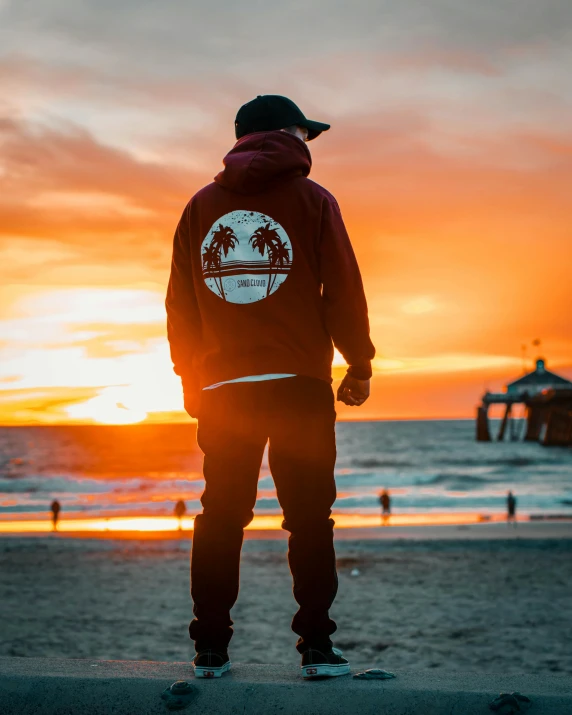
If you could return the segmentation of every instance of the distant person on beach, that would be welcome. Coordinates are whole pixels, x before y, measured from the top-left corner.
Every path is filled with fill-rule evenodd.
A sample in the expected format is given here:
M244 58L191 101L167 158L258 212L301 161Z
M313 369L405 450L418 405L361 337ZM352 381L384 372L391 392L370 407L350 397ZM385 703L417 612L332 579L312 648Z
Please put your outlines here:
M179 525L179 530L182 531L182 520L187 510L184 500L178 500L175 505L174 512L175 517L178 519Z
M391 499L388 491L385 488L380 494L379 499L382 512L382 525L386 527L389 523L389 520L391 512Z
M52 527L53 531L57 531L57 527L59 516L61 509L60 503L55 499L51 504L50 508L52 516Z
M371 361L376 352L369 336L367 305L358 265L335 197L308 178L312 162L307 142L319 136L330 125L308 120L291 100L277 95L259 96L240 108L235 120L236 143L224 159L224 169L187 204L175 233L170 278L166 299L168 336L175 373L181 376L186 411L198 420L197 442L204 453L203 512L195 519L191 565L191 590L194 618L188 630L197 650L193 663L196 677L218 677L231 668L227 649L233 632L230 614L239 592L239 564L244 528L252 521L262 457L269 440L269 463L284 516L283 527L290 532L288 557L299 609L292 622L304 678L348 674L350 666L329 638L337 628L328 612L338 591L331 511L335 498L335 408L331 374L334 345L350 365L337 393L337 399L349 406L361 406L370 394Z
M516 527L516 505L517 501L511 490L507 495L507 521L508 523L512 522Z

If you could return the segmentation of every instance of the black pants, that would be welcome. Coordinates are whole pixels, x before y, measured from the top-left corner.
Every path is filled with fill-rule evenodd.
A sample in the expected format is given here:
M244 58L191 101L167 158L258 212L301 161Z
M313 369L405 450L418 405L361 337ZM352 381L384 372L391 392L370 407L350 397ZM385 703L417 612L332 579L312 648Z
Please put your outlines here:
M233 632L230 611L237 598L239 589L239 565L244 529L252 520L260 468L265 446L269 440L269 462L284 517L282 527L290 532L288 557L294 584L293 593L300 607L292 622L292 630L300 636L297 647L301 653L309 647L327 648L336 626L328 612L337 592L337 581L331 512L336 495L334 468L336 456L334 399L331 386L323 381L302 376L254 383L235 383L202 392L197 441L204 454L205 490L201 499L203 511L195 520L191 565L191 591L194 619L188 628L197 650L227 647Z

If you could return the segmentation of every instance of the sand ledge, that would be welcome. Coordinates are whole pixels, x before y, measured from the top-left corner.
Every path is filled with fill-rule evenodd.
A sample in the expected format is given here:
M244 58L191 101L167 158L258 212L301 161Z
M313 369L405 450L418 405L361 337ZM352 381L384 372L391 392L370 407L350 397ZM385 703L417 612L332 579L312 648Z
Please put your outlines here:
M520 691L533 701L534 709L546 715L555 715L572 711L572 695L569 678L555 675L543 676L524 674L502 675L495 673L440 673L438 677L428 673L409 671L398 673L395 680L365 682L346 677L316 682L302 681L295 667L263 665L235 665L232 672L219 681L194 681L188 663L41 659L33 658L0 658L0 690L3 715L34 713L49 715L67 712L89 712L95 715L106 715L113 712L136 712L140 715L154 714L168 711L160 698L161 692L175 680L188 680L195 691L189 711L211 712L223 715L239 712L266 715L311 712L315 715L338 715L359 711L361 715L378 714L382 702L384 715L469 715L488 711L488 703L500 692Z

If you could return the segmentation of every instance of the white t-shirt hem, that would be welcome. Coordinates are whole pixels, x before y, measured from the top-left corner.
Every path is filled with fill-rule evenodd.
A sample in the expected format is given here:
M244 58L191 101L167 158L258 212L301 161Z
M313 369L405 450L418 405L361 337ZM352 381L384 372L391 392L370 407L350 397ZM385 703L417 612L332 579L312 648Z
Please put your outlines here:
M203 390L210 390L215 389L223 385L227 384L249 382L255 382L272 380L288 378L297 376L294 374L261 374L259 375L251 375L220 382L204 387Z

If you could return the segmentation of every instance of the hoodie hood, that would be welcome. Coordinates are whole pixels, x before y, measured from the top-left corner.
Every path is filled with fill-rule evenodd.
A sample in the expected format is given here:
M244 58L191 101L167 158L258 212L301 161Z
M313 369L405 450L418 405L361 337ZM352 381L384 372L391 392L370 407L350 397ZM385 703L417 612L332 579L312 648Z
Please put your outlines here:
M214 179L217 184L231 191L244 194L255 194L265 191L275 184L296 177L306 177L311 172L311 156L307 145L295 136L283 131L272 131L249 134L240 139L222 161L225 167Z

